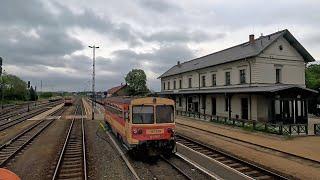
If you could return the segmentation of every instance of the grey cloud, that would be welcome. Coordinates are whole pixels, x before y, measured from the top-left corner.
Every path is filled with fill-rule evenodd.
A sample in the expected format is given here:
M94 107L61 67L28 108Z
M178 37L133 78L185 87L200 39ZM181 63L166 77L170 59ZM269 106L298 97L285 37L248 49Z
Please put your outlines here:
M51 2L54 7L60 11L58 15L54 14L47 10L43 3L38 0L29 0L28 3L24 3L18 0L6 0L1 3L0 10L1 14L0 18L0 22L3 26L18 25L23 27L34 28L39 28L46 27L47 30L50 29L54 30L59 29L65 30L71 27L78 27L90 29L94 30L100 33L110 33L109 36L110 37L121 41L128 42L130 46L136 46L141 44L141 43L136 35L134 30L129 24L121 23L116 23L112 22L109 18L97 16L92 10L86 9L83 10L83 13L77 14L73 13L71 10L57 2Z
M31 26L36 27L40 25L51 25L55 24L52 18L52 14L51 14L46 10L41 2L36 0L30 0L26 2L19 0L2 0L1 2L0 11L1 15L0 18L0 22L4 24L5 25L17 24L21 26Z
M195 57L195 50L187 45L200 44L200 48L207 48L200 43L217 40L223 49L229 41L225 43L221 41L228 33L228 37L238 39L231 31L238 35L243 32L248 32L256 26L268 29L289 25L301 34L305 30L307 35L302 35L301 42L314 55L320 56L316 48L320 41L316 29L320 28L318 8L319 3L315 1L306 3L302 1L270 1L266 7L264 1L244 1L239 2L229 1L202 1L201 3L185 1L176 1L138 0L127 2L114 0L107 3L100 1L94 2L90 5L96 4L102 8L94 8L88 5L87 1L74 0L66 2L60 1L30 0L26 2L18 0L3 0L0 7L0 54L4 59L4 66L8 65L18 67L24 70L23 78L37 82L41 79L48 83L47 87L57 90L80 90L87 86L91 78L92 58L84 55L74 55L83 53L85 42L81 42L68 33L75 29L86 30L92 30L99 35L121 44L119 49L114 51L110 57L97 57L97 89L105 89L123 82L123 78L127 72L133 68L142 68L156 75L164 72L178 61L186 61ZM147 83L155 89L159 89L159 80L152 79ZM56 9L58 13L54 13L48 9L48 4ZM68 70L67 74L60 73L61 69ZM34 76L34 72L41 73L41 77ZM73 12L70 8L76 9L77 13ZM113 8L104 9L105 5ZM123 6L124 2L131 6ZM301 11L301 9L308 9L308 11ZM114 7L121 7L121 13L119 9ZM150 47L158 47L151 50Z
M82 43L78 40L71 37L62 30L60 29L50 29L44 28L38 29L30 29L18 27L8 27L5 29L0 29L0 34L6 34L6 36L2 36L0 40L0 52L2 56L9 60L8 64L17 64L30 65L39 64L55 66L60 66L64 64L63 61L58 61L65 55L71 54L75 51L84 49ZM33 30L34 33L31 33L31 30Z
M162 0L138 0L138 1L142 6L142 7L158 12L163 13L167 11L173 10L177 10L180 8L168 1Z
M212 35L209 34L199 30L189 32L185 30L169 30L167 31L163 31L157 32L147 36L142 37L146 41L158 42L165 43L177 43L194 42L198 42L211 41L219 39L225 37L225 33L219 33Z
M131 50L120 50L116 51L113 53L116 57L116 62L122 65L123 67L126 63L129 66L136 66L139 64L136 62L140 62L140 65L144 60L153 64L152 69L153 72L157 73L161 73L161 72L175 64L177 60L182 60L180 61L189 60L195 57L194 51L187 46L185 45L168 45L166 46L162 46L158 49L154 49L152 52L144 53L138 53Z
M96 15L93 11L88 9L84 9L84 12L80 14L75 14L71 12L68 8L58 3L53 4L57 7L62 11L57 19L59 19L61 24L62 22L64 26L79 26L79 27L92 29L101 33L110 33L108 37L115 39L118 39L125 42L128 42L130 46L136 46L142 44L140 43L135 31L130 25L131 24L123 23L116 23L112 22L109 18L105 17L103 18Z
M133 68L141 68L145 70L149 70L160 75L164 71L174 64L175 64L177 59L182 60L188 60L194 57L193 50L183 45L172 45L170 46L163 46L158 49L154 49L152 52L144 53L140 53L132 50L126 49L114 51L112 59L98 56L96 59L96 71L97 89L102 90L106 89L124 82L125 75ZM90 84L92 69L92 61L91 57L80 55L72 55L68 57L61 57L60 61L64 62L64 64L58 67L64 67L71 72L66 74L53 71L50 71L46 65L36 64L33 66L24 66L24 71L37 72L36 76L27 74L22 78L36 82L44 81L44 87L50 90L54 89L56 90L60 89L67 90L90 88ZM157 80L152 79L148 83L152 88L157 90L158 84ZM143 62L148 62L153 65L149 67L144 67Z
M268 2L267 6L265 1L253 1L247 0L245 1L236 1L229 3L217 3L212 5L210 17L207 18L211 24L215 26L220 25L227 26L233 28L250 27L252 28L260 26L273 25L277 26L294 24L299 25L310 24L319 26L318 20L320 15L317 13L319 4L315 1L307 3L303 1L293 1L289 0L279 1L274 0ZM307 11L303 11L303 9L307 9Z

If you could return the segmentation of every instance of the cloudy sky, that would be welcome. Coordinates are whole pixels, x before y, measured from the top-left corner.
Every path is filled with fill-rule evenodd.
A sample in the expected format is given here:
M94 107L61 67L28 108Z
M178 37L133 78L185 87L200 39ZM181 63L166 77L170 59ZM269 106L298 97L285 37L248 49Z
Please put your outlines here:
M0 55L4 60L4 68L7 73L18 75L25 80L31 80L33 85L40 87L40 81L43 80L43 91L49 91L55 90L79 91L90 90L92 65L92 49L88 49L88 45L101 46L96 52L96 86L98 90L104 90L124 82L124 78L127 72L133 68L141 68L146 72L148 80L147 86L154 90L159 90L160 84L156 78L178 61L185 61L247 41L248 35L253 33L257 37L262 33L266 35L282 29L288 29L316 59L320 60L320 15L319 11L320 1L280 0L261 1L255 0L230 1L224 0L183 0L179 1L163 0L59 0L27 0L1 0L0 11Z

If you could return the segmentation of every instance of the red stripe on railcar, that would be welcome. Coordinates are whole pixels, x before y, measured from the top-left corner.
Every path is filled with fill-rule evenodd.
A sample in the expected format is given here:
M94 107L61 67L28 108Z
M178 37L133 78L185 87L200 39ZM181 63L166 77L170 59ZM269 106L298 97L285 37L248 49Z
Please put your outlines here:
M155 126L150 127L132 126L131 130L132 136L132 138L140 141L153 140L159 140L170 139L172 136L173 132L175 128L175 125L161 126L153 125ZM141 133L138 131L142 131Z
M114 120L118 122L123 126L125 126L125 122L124 118L119 117L116 115L110 112L106 111L106 115L107 113L112 119L113 120Z

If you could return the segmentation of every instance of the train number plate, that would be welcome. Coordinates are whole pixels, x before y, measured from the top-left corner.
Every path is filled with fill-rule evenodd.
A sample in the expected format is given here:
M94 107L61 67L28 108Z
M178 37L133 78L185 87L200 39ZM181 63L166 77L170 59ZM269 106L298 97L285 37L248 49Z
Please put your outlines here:
M163 134L164 133L164 129L148 129L146 132L146 134Z

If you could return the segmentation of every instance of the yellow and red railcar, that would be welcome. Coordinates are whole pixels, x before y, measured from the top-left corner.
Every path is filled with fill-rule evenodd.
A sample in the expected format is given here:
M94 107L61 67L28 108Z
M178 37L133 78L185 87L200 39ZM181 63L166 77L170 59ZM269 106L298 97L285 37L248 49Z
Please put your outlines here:
M71 106L73 103L73 98L71 97L65 97L64 100L64 105L67 106Z
M146 97L142 98L132 97L110 97L105 99L104 103L105 109L105 121L111 128L113 132L128 149L134 152L145 152L149 155L155 155L164 154L168 155L174 152L175 148L175 122L174 120L175 116L174 101L170 99L155 97Z

